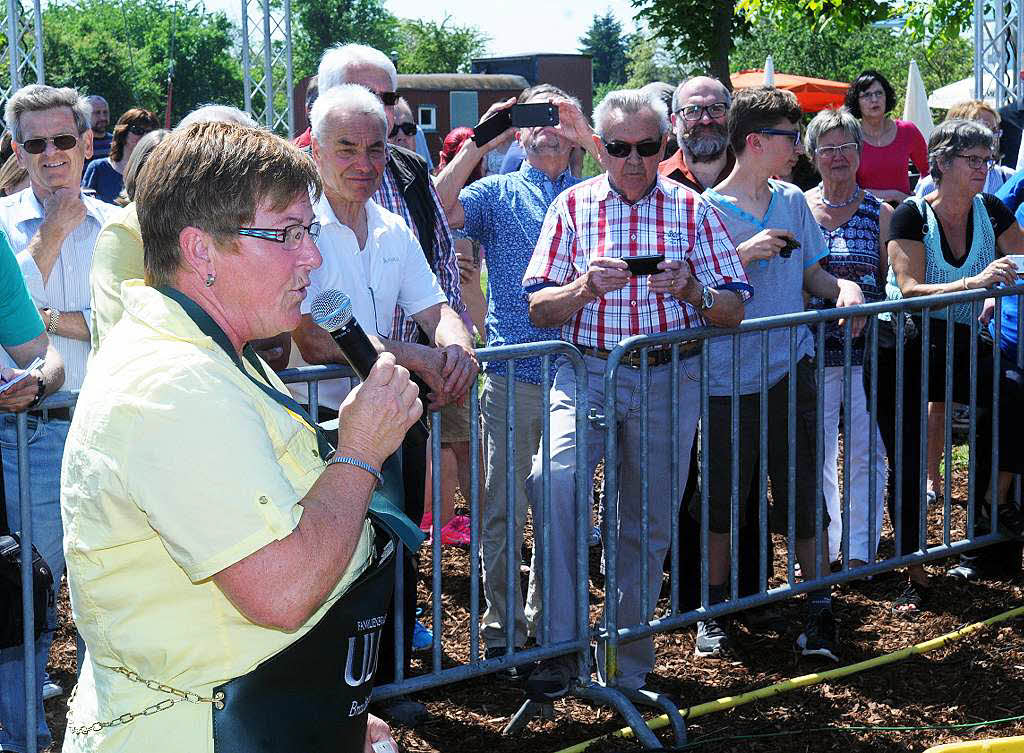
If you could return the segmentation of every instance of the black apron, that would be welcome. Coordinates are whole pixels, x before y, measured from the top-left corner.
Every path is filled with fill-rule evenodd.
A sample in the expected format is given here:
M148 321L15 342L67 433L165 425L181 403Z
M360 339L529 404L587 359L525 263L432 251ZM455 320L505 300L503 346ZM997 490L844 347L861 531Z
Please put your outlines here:
M214 695L224 693L223 701L213 706L214 753L277 753L284 750L306 753L361 753L364 747L367 712L383 629L393 597L395 557L399 543L416 552L425 535L391 503L388 497L402 494L400 458L396 453L384 464L384 486L373 494L368 513L375 532L373 553L366 569L308 633L246 674L214 688ZM177 289L162 287L156 289L179 304L200 330L221 346L236 365L261 391L315 429L320 456L326 461L334 451L325 433L290 396L273 389L254 350L246 344L243 354L265 381L256 380L245 368L224 332L201 307Z

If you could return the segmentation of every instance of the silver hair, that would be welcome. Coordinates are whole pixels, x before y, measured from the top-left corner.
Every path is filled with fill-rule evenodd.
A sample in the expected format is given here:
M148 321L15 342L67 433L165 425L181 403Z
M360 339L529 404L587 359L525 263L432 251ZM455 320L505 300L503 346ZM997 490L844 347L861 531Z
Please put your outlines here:
M192 111L181 120L174 130L184 130L197 123L206 122L220 122L231 123L245 127L256 129L260 128L259 124L247 113L233 106L218 104L206 104Z
M79 136L90 129L92 109L86 98L80 95L75 89L67 87L58 88L36 84L21 87L8 99L4 112L4 120L11 131L13 140L19 144L24 140L21 125L21 117L24 113L47 110L66 106L72 112Z
M318 80L320 92L348 82L346 72L349 67L367 66L381 69L388 74L393 90L397 90L397 71L394 64L387 55L377 49L361 44L350 43L337 45L326 50L321 58L318 70Z
M958 120L943 121L933 131L928 142L928 154L929 170L936 186L941 184L944 166L948 166L954 156L964 150L980 147L991 149L994 147L995 137L992 131L978 121Z
M97 100L103 102L104 104L108 104L107 100L102 96L97 94L87 95L86 99L90 102Z
M599 137L604 138L608 120L613 112L619 112L625 115L639 115L643 113L649 113L655 116L659 124L659 136L663 136L670 128L668 113L665 103L659 97L653 97L639 89L622 89L608 92L594 111L593 118L595 131Z
M818 142L822 136L836 129L844 131L857 143L858 152L860 152L863 140L862 130L858 120L846 107L835 109L826 109L819 112L811 121L807 127L805 137L805 145L807 154L813 158Z
M323 92L313 106L310 117L312 133L320 143L325 137L326 120L329 114L337 112L367 114L373 116L379 120L386 139L387 135L387 119L383 106L378 98L365 87L354 84L342 84L330 88Z
M717 79L704 76L692 77L680 83L676 88L672 96L671 108L673 113L677 113L685 104L681 95L682 89L696 78L709 78L720 86L726 105L731 107L732 96L729 89Z

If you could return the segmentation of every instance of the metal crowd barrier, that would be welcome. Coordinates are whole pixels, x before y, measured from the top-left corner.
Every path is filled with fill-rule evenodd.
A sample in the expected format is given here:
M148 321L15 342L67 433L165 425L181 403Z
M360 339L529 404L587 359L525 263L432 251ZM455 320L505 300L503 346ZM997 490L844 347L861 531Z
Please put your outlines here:
M537 647L515 651L513 595L521 558L514 546L516 391L507 389L506 542L506 654L484 660L480 643L480 453L471 450L471 489L468 494L470 520L468 634L444 629L441 545L441 450L439 413L431 416L433 546L430 561L432 643L428 670L405 676L401 629L403 612L402 589L416 585L402 583L402 568L398 565L394 608L395 682L374 689L377 700L482 676L547 658L575 654L580 668L572 693L616 707L646 747L661 745L643 722L636 705L649 705L671 711L674 707L665 697L617 689L615 673L617 645L637 638L676 629L706 617L722 615L901 566L937 559L1007 539L997 531L998 509L993 494L991 534L975 535L976 426L975 422L977 349L972 345L967 520L965 535L954 541L951 526L951 411L947 411L944 440L946 459L942 544L901 553L898 526L902 501L898 482L895 486L897 514L896 555L875 562L874 532L882 525L875 513L874 483L869 483L869 564L856 568L849 567L849 468L843 463L843 570L798 582L794 566L794 441L795 389L791 383L788 400L790 430L787 571L785 584L770 588L765 459L761 458L759 475L760 515L759 593L739 597L737 532L738 480L733 473L731 508L731 576L728 601L711 606L708 595L708 484L701 483L701 606L680 612L678 593L680 558L677 515L672 514L668 609L637 625L618 625L616 598L606 598L604 619L591 626L587 540L594 479L576 473L573 503L576 507L575 556L576 561L575 608L578 629L572 640L548 643L551 554L543 544L550 532L544 524L534 532L542 583ZM615 416L614 387L628 353L669 347L677 357L684 343L731 337L734 363L738 363L740 336L756 334L765 346L770 330L789 330L791 373L795 373L797 327L811 326L819 353L824 343L824 324L845 317L844 404L859 385L851 383L851 317L866 317L866 358L878 359L878 314L913 312L927 320L934 310L965 301L979 309L984 298L995 295L997 323L1002 296L1024 294L1024 286L997 291L978 291L871 304L843 310L821 310L746 321L733 330L706 328L629 338L612 351L605 368L605 416ZM587 405L587 369L581 352L562 341L480 349L480 362L507 361L507 385L513 385L517 360L541 357L544 402L542 518L550 521L550 393L555 358L567 358L576 376L576 467L586 467L587 435L596 429L605 431L605 593L616 594L618 584L618 442L614 419L591 428L591 407ZM25 616L26 728L34 731L37 684L34 669L34 645L30 571L23 562L22 583ZM642 427L641 467L646 467L648 455L647 421L650 408L678 412L679 359L672 360L672 395L649 395L646 357L640 366ZM23 548L29 552L32 538L27 415L17 417ZM317 416L319 380L353 376L348 366L316 366L284 371L280 375L286 383L306 382L311 415ZM606 686L591 680L591 640L606 641ZM681 498L679 446L678 423L672 422L671 498ZM701 352L701 426L708 423L710 357L707 346ZM476 389L470 391L470 447L480 447L479 397ZM645 479L641 493L641 542L649 541L649 495ZM527 701L505 731L516 732L541 708ZM877 373L874 369L867 398L872 424L877 418ZM73 406L77 395L61 392L45 401L44 408ZM766 443L766 378L762 375L760 428L762 447ZM702 483L708 475L708 433L700 430ZM444 647L469 644L469 662L456 663ZM643 571L640 597L647 615L659 595L649 593ZM998 438L999 379L994 380L992 436ZM1017 367L1024 365L1024 320L1018 320ZM820 509L816 520L815 548L819 562L823 544ZM685 742L685 726L677 714L674 724L677 743ZM821 416L823 362L818 358L818 412ZM946 405L952 403L952 370L946 368ZM734 366L732 400L735 433L738 392ZM991 483L996 486L999 446L995 440ZM818 421L816 456L822 457L823 425ZM921 392L922 437L925 433L927 396ZM817 464L816 498L822 498L821 463ZM903 384L902 348L897 357L897 382ZM922 448L919 466L923 499L925 454ZM927 505L922 503L919 524L925 534ZM900 457L892 460L897 476L905 471ZM35 735L29 735L27 751L36 753ZM947 330L947 358L951 358L952 330ZM994 347L994 366L998 375L1001 353ZM849 448L849 422L845 422L843 440ZM872 432L869 453L880 452ZM927 363L922 366L922 383L928 380ZM924 349L928 346L928 327L923 327ZM974 320L970 332L976 337L979 324ZM903 320L897 316L897 331L902 334Z

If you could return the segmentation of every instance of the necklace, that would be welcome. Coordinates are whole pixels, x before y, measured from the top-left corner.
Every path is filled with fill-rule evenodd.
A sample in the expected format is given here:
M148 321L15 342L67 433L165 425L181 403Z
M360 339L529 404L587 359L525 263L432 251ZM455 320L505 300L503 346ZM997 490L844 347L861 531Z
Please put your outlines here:
M850 198L845 201L837 203L833 203L827 199L824 194L823 184L819 184L819 188L821 195L821 200L827 207L834 208L844 208L854 203L860 197L861 191L860 187L855 184L855 189Z

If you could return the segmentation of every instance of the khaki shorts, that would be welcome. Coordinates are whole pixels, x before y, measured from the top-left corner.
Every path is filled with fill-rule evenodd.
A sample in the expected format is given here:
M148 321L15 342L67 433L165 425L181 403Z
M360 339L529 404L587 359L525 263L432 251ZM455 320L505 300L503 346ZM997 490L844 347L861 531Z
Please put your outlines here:
M462 442L468 442L470 438L470 398L467 394L465 404L461 406L454 402L441 408L441 442L446 444Z

